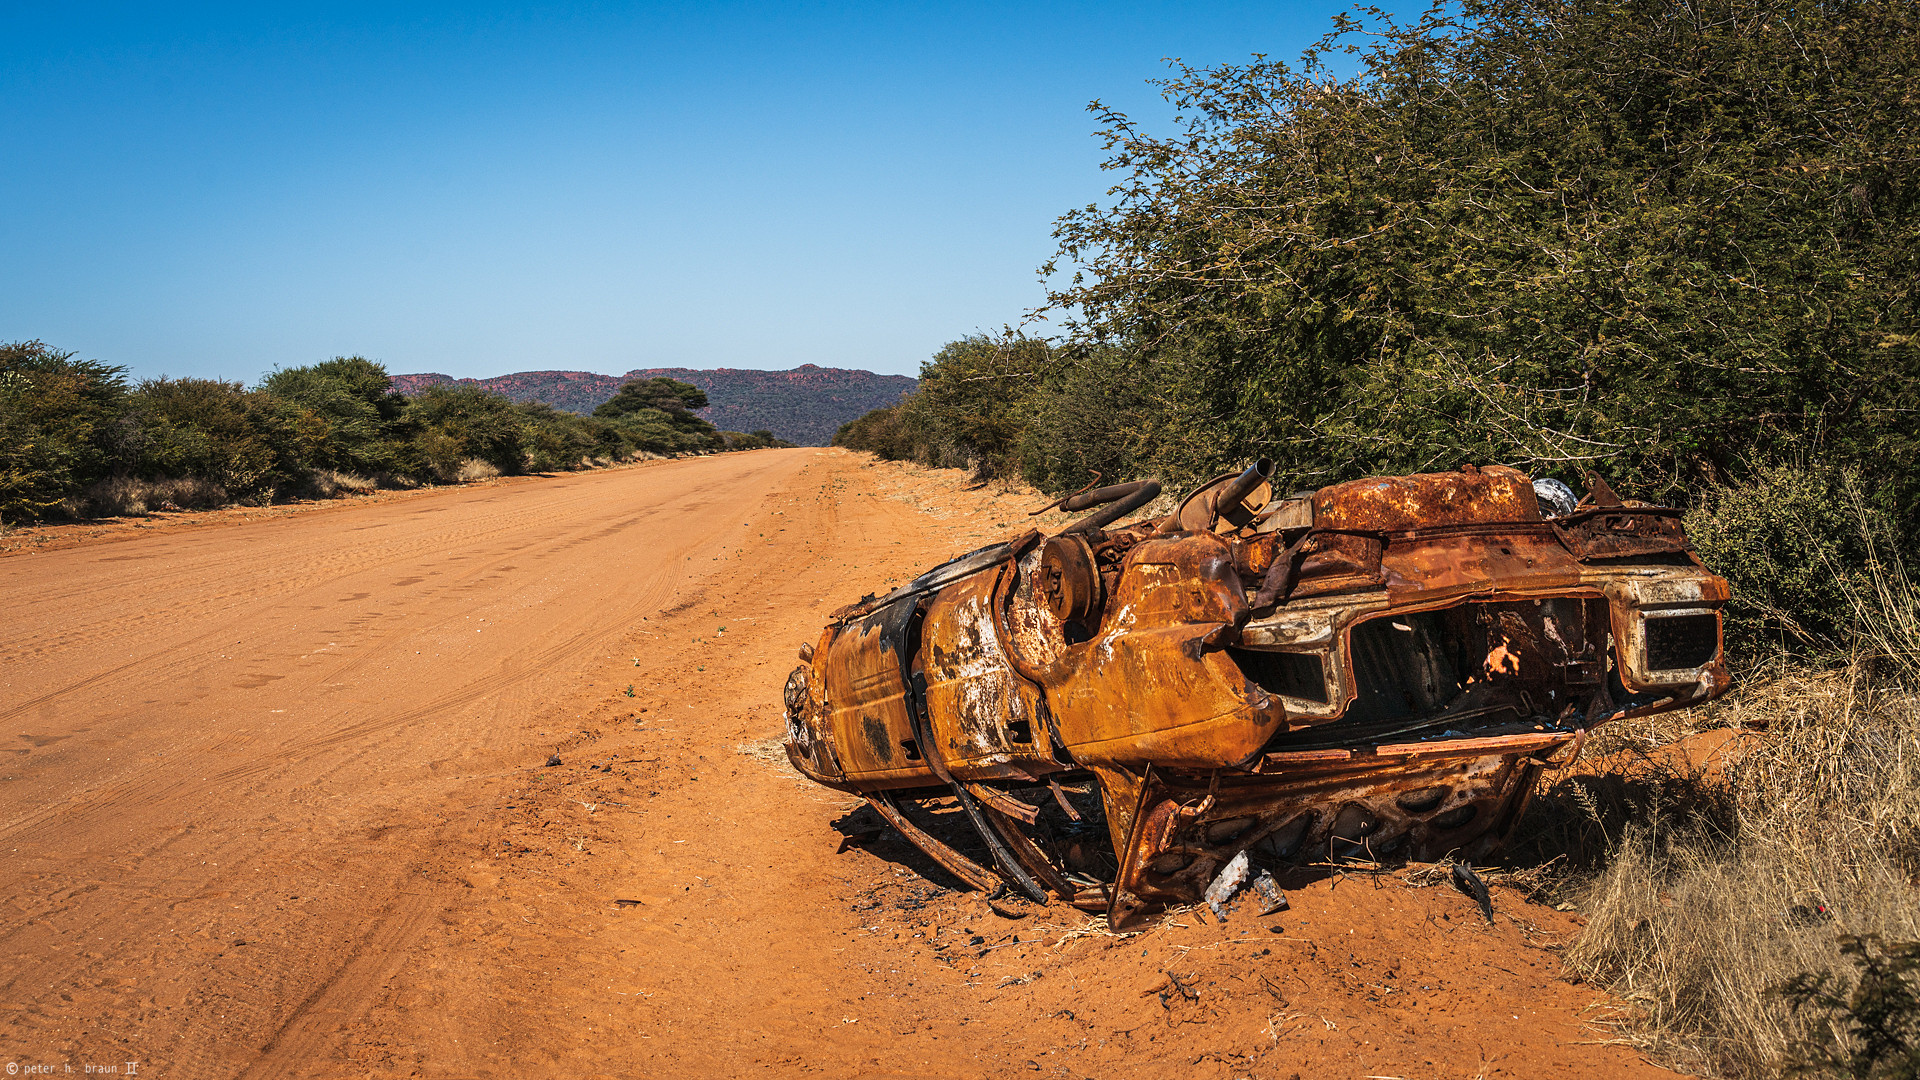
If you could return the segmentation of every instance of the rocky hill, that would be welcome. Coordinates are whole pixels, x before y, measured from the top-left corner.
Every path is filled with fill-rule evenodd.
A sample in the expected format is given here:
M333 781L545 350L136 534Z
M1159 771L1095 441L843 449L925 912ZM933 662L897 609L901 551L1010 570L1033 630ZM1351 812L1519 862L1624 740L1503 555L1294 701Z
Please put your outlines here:
M708 394L710 405L699 413L721 430L742 431L770 430L777 437L802 445L826 445L839 425L876 408L893 404L917 386L916 379L855 369L827 368L809 364L788 370L654 368L632 370L619 377L579 371L528 371L484 379L457 379L436 373L394 375L394 390L412 394L428 386L445 383L476 385L519 402L539 401L576 413L589 413L628 381L665 376L698 386Z

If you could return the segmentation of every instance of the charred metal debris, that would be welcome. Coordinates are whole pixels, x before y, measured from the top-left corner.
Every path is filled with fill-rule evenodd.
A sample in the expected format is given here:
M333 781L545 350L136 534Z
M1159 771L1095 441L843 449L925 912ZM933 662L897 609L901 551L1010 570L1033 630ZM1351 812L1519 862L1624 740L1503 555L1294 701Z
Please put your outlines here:
M1067 512L1100 508L1052 537L1034 530L935 567L901 588L839 610L786 682L787 751L796 768L821 784L863 796L887 823L966 883L1107 912L1112 926L1162 905L1199 903L1218 874L1245 854L1257 868L1348 857L1482 860L1510 836L1542 771L1570 765L1597 724L1706 702L1727 690L1720 611L1729 587L1694 556L1675 510L1620 498L1595 474L1577 505L1566 486L1498 466L1360 480L1274 499L1266 460L1198 487L1167 517L1117 525L1160 493L1153 480L1086 491L1055 504ZM935 801L981 839L990 867L944 843L922 824Z

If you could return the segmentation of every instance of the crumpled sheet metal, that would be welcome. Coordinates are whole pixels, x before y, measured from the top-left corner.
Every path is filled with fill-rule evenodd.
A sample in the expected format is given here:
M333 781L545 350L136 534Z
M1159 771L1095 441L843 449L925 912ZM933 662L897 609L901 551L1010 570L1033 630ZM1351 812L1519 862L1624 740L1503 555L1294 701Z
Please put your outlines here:
M1593 477L1588 501L1563 518L1543 515L1528 478L1513 469L1467 467L1455 472L1366 479L1279 501L1250 473L1224 476L1186 497L1175 517L1046 538L1034 532L947 562L893 593L842 608L787 684L789 757L815 781L874 797L890 816L933 797L962 803L1002 877L1084 907L1104 907L1117 923L1160 904L1196 902L1217 870L1242 851L1263 867L1350 857L1485 858L1509 836L1542 769L1566 765L1596 723L1701 703L1726 691L1719 614L1728 586L1693 556L1673 510L1622 501ZM1115 864L1075 862L1088 829L1037 785L1093 779ZM908 821L910 840L960 857ZM1250 490L1247 503L1220 507L1219 491ZM1251 607L1261 588L1273 589L1274 603Z
M1220 779L1155 772L1146 781L1123 866L1120 894L1135 911L1160 903L1189 902L1235 854L1245 850L1267 867L1298 861L1351 858L1435 860L1446 854L1478 860L1497 848L1518 821L1536 777L1554 751L1566 749L1578 735L1556 732L1376 748L1377 754L1356 756L1311 751L1271 756L1256 774L1223 774Z

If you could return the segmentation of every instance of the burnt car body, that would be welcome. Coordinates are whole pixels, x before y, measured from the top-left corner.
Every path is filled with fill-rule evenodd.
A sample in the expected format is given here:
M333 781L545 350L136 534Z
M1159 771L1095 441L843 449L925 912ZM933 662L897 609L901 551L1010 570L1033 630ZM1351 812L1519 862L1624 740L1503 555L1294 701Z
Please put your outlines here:
M789 758L813 781L864 796L888 822L965 882L1107 911L1113 926L1148 908L1197 901L1216 873L1240 852L1265 865L1344 858L1482 859L1510 836L1542 769L1568 765L1596 724L1702 703L1725 692L1720 610L1729 588L1693 555L1674 509L1621 500L1591 473L1585 500L1550 513L1525 474L1503 467L1359 480L1275 500L1264 461L1201 486L1166 517L1115 525L1159 494L1153 481L1089 491L1057 504L1066 511L1106 507L1049 538L1036 530L945 563L893 592L840 609L786 683ZM934 801L980 837L991 868L939 840L924 823ZM1102 821L1112 849L1083 842Z

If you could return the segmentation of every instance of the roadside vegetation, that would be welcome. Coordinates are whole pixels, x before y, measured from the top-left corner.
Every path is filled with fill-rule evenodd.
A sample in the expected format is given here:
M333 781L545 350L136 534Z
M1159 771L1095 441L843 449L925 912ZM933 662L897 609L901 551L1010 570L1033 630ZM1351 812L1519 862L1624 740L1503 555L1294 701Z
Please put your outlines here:
M1177 118L1166 132L1095 103L1113 182L1108 200L1061 216L1046 308L1056 336L976 335L951 342L923 365L916 394L841 427L834 443L890 458L1026 481L1050 493L1151 475L1174 489L1269 456L1280 490L1496 461L1581 487L1590 468L1626 495L1682 507L1701 557L1735 585L1726 628L1737 690L1715 705L1596 737L1602 768L1544 789L1513 859L1553 867L1552 895L1590 918L1567 962L1629 1003L1618 1032L1690 1071L1731 1076L1920 1076L1920 806L1920 605L1910 573L1920 515L1920 9L1908 0L1626 0L1465 0L1402 23L1371 7L1343 17L1300 62L1174 68L1161 87Z
M1840 652L1759 651L1750 638L1730 641L1736 684L1726 698L1698 709L1609 725L1597 731L1579 768L1547 777L1508 856L1517 866L1547 867L1547 894L1583 912L1588 927L1564 954L1571 970L1616 992L1626 1009L1607 1020L1615 1035L1684 1070L1710 1076L1911 1077L1920 1063L1920 971L1912 960L1920 931L1920 595L1895 553L1880 551L1842 580Z
M236 382L190 378L127 381L124 370L32 341L0 345L0 524L274 502L291 498L323 498L389 487L465 482L508 474L590 468L634 459L788 445L766 433L721 432L691 411L707 405L703 392L664 377L630 384L589 418L539 404L520 404L474 387L432 387L411 397L395 393L381 365L352 356L272 372L251 389Z

